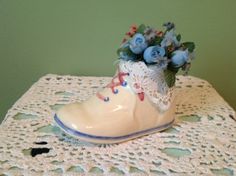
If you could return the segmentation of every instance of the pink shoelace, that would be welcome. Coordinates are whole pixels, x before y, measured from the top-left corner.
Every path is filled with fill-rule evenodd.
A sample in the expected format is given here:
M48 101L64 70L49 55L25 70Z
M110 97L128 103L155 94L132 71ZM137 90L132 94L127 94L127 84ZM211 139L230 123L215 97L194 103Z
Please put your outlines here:
M112 82L110 83L105 87L111 88L112 92L115 94L119 93L118 92L118 89L115 89L115 87L120 86L124 86L124 88L127 84L128 83L124 80L124 76L129 76L129 73L119 72L118 73L115 77L112 77L114 78L110 81ZM110 100L109 97L106 97L101 94L98 92L96 95L98 98L106 102ZM138 96L141 101L145 100L144 99L144 93L142 92L143 93L138 93ZM117 82L113 81L117 78L118 78L119 82Z

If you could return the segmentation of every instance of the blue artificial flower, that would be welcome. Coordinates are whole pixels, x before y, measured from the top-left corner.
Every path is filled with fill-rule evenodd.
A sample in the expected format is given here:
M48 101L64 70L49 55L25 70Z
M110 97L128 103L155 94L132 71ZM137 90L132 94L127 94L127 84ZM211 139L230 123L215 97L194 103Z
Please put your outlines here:
M165 49L161 47L157 46L150 46L152 47L148 47L144 52L144 56L143 54L144 60L148 63L155 63L165 55Z
M180 44L180 43L177 39L175 34L173 30L169 31L167 31L164 37L164 38L161 43L161 47L166 47L172 45L170 44L174 44L174 46L179 46Z
M171 61L175 68L176 67L180 67L184 65L189 59L189 53L187 48L186 50L182 51L184 50L177 50L173 52L173 56L171 57Z
M129 43L130 43L129 48L130 46L130 49L133 53L138 54L142 53L147 47L148 45L146 41L144 36L142 34L138 33L136 34L135 34Z

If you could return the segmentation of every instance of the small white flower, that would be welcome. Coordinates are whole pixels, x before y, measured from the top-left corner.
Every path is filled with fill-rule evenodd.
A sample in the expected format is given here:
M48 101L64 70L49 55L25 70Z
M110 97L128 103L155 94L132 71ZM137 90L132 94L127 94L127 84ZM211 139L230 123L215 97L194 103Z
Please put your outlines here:
M175 46L179 46L180 44L180 43L177 39L175 34L173 30L169 31L167 31L164 37L164 38L161 43L161 47L164 47L169 46L173 43Z

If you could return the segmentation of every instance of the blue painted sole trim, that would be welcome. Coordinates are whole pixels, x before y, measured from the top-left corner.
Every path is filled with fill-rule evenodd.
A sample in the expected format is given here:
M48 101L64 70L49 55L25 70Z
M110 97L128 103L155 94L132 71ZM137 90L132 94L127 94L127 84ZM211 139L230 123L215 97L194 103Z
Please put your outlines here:
M57 124L66 132L72 135L79 137L91 139L100 140L115 140L113 141L120 140L126 140L132 138L133 138L147 134L157 131L160 131L165 129L171 126L171 125L174 121L174 119L170 122L161 126L156 127L145 130L140 131L126 135L122 136L108 137L110 136L100 136L92 135L80 132L76 130L70 128L63 124L63 122L58 118L56 114L55 113L54 119Z

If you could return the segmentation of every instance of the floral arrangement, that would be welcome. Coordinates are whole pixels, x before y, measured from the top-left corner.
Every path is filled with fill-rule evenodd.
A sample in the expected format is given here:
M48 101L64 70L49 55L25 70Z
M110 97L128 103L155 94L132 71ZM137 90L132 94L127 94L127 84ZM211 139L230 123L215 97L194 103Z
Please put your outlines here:
M127 61L129 60L134 61L142 61L149 65L154 65L162 69L163 69L165 79L169 87L174 86L176 73L181 69L187 74L191 64L191 60L193 59L195 46L193 42L181 42L181 35L175 33L175 27L174 23L168 22L163 25L165 29L164 31L154 29L154 28L142 24L137 27L136 25L132 25L129 30L126 34L127 37L123 39L122 44L118 50L117 53L120 59Z

